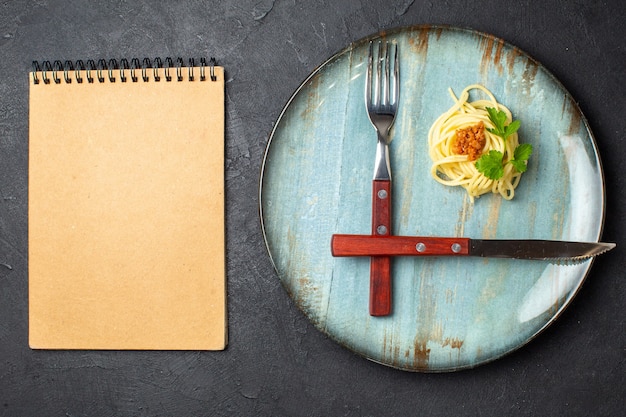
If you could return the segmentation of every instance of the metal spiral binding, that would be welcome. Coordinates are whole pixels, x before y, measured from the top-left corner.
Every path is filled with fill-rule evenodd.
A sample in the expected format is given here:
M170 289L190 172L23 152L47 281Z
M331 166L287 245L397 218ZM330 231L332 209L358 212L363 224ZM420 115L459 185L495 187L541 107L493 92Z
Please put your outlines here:
M152 81L157 82L163 81L159 69L163 69L164 77L166 82L177 81L183 81L185 63L182 57L177 58L175 63L171 57L167 57L164 61L157 57L156 59L145 58L141 61L137 58L132 58L130 62L124 58L120 60L114 59L100 59L96 61L89 59L85 62L78 60L74 62L56 60L52 62L47 60L41 62L33 61L32 65L33 69L32 74L34 84L38 84L42 81L46 84L60 84L64 82L68 85L74 81L80 84L86 79L88 83L104 83L107 79L112 84L119 78L119 82L139 82L140 78L144 82ZM207 81L206 67L211 81L216 81L215 68L217 61L212 56L207 64L206 58L200 58L200 66L199 77L200 81ZM189 58L187 68L187 80L196 81L195 69L196 67L194 58ZM175 70L175 77L171 76Z

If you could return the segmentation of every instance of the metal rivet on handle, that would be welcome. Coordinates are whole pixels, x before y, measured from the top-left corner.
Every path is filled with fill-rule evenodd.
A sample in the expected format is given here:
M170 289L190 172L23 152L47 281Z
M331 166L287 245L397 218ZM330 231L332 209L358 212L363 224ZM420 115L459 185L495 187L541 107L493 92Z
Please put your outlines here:
M387 191L383 189L380 189L377 194L379 199L386 199L388 194L387 195Z
M458 243L453 243L451 247L452 252L457 253L459 253L460 252L462 248L460 244Z
M426 250L426 246L425 244L420 242L416 244L416 250L421 253L422 253Z
M387 230L386 226L382 225L379 225L376 230L379 235L385 235L387 232Z

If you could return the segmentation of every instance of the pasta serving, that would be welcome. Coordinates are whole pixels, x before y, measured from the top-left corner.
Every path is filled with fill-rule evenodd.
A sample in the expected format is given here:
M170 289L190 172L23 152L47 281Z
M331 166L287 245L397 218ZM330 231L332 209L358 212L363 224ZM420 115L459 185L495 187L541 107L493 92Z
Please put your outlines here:
M460 186L465 188L471 200L489 192L500 195L507 200L512 199L522 174L526 169L526 163L532 152L532 146L528 144L520 145L517 132L519 121L513 121L510 109L497 101L492 93L482 85L476 84L465 88L457 99L451 88L449 92L454 102L453 106L436 120L431 127L428 134L429 153L432 161L431 174L434 179L442 184L450 186ZM482 92L487 98L469 102L469 97L472 90Z

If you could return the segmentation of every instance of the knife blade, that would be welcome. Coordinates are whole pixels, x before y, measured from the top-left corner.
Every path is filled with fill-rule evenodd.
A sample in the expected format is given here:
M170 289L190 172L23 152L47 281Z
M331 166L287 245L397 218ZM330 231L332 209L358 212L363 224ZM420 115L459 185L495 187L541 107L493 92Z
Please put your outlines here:
M564 261L581 261L602 254L617 246L613 243L597 242L579 242L548 240L534 240L471 239L464 237L439 237L397 236L375 237L364 235L334 234L331 239L331 252L334 257L371 256L470 256L535 260Z

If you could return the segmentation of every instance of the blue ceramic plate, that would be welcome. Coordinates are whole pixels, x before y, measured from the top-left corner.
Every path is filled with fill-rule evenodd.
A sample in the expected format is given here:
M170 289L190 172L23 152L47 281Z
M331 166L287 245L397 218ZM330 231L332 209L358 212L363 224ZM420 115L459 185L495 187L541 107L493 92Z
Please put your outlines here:
M409 371L451 371L477 366L519 348L552 323L573 298L591 267L591 261L572 266L560 266L541 261L468 258L395 258L393 262L393 315L373 318L368 314L369 264L368 258L332 258L329 243L333 233L370 234L371 188L376 137L364 108L364 84L369 40L381 38L398 43L401 62L401 99L390 148L393 178L393 234L594 241L600 238L604 217L604 185L600 159L590 129L572 97L545 68L517 48L495 37L469 30L430 26L403 28L351 44L315 70L290 99L276 123L267 148L261 178L261 216L267 247L277 273L292 299L317 328L345 347L373 361ZM471 202L462 188L442 186L431 178L426 133L435 119L452 105L447 88L459 93L466 85L482 83L521 121L520 141L534 145L534 152L512 202L490 194Z

